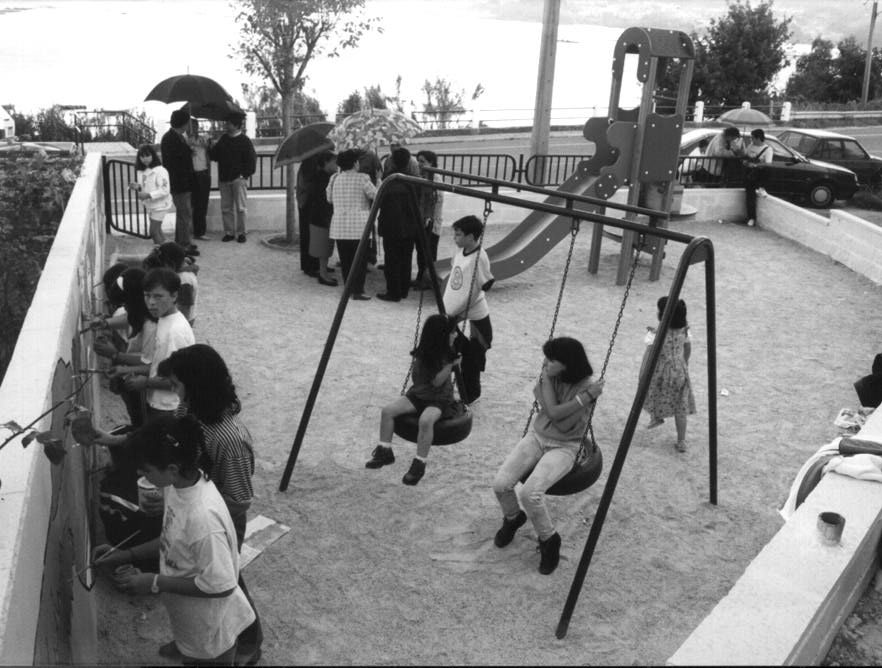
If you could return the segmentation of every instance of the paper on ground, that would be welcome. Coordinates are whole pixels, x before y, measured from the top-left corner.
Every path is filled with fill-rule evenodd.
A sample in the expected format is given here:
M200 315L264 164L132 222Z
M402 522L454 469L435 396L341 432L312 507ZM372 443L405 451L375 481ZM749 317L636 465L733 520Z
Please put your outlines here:
M240 555L240 569L244 569L270 545L290 531L290 527L278 523L273 520L262 515L258 515L247 522L245 538Z

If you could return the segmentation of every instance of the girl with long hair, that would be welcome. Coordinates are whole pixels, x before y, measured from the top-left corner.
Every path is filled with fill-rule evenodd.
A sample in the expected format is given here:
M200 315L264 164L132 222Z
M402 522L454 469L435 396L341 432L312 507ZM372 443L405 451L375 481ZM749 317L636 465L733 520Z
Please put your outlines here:
M391 443L394 430L394 421L397 416L414 413L419 415L418 423L417 454L402 481L405 485L416 485L425 473L425 463L434 438L434 425L440 419L452 416L454 405L452 375L453 367L461 361L454 348L457 331L454 321L444 315L436 314L428 317L424 324L418 345L410 354L413 358L412 377L413 384L406 393L381 409L379 442L372 454L372 458L366 464L366 468L376 469L395 461Z

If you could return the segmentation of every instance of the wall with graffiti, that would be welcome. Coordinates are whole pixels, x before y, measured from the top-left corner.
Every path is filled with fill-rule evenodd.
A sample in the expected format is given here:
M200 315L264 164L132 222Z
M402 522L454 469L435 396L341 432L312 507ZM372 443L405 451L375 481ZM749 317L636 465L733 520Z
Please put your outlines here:
M95 450L78 446L71 433L71 417L85 408L99 413L97 381L86 371L95 364L91 347L83 344L82 314L99 312L100 296L93 287L100 283L104 252L104 218L100 155L89 155L67 206L0 391L0 665L96 663L96 610L91 591L93 575L88 567L93 534Z

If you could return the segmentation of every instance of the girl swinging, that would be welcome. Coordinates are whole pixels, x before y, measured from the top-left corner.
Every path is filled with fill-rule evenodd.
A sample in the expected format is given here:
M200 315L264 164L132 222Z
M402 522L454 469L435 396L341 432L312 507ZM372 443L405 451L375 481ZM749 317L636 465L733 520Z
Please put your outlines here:
M561 540L555 529L545 503L545 492L572 469L585 431L591 407L603 390L603 381L592 381L593 371L582 344L574 338L560 337L547 340L543 346L544 360L541 375L533 390L539 408L531 431L527 433L509 454L496 475L493 488L504 514L503 523L493 542L502 549L512 541L517 530L529 517L538 535L541 555L540 574L550 574L558 565ZM524 474L532 470L520 492L521 510L514 487Z
M439 419L452 417L455 404L451 376L454 365L459 365L460 359L453 346L457 332L455 321L445 315L435 314L426 319L417 347L410 353L413 357L412 376L413 385L406 393L381 409L379 442L365 466L371 469L376 469L395 461L391 445L395 418L400 415L419 413L417 444L417 454L402 481L405 485L416 485L425 473L425 462L434 439L434 428Z

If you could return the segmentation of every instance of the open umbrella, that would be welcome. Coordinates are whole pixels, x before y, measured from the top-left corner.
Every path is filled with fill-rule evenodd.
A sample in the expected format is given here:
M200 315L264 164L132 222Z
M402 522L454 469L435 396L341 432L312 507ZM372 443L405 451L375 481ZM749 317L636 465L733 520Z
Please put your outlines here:
M338 150L344 150L352 148L371 148L376 151L381 146L397 143L404 143L421 132L421 128L417 122L401 113L386 109L367 109L352 114L344 119L327 135L335 144Z
M773 123L773 119L766 114L753 108L744 107L727 111L720 115L717 120L723 122L744 125L768 125Z
M198 75L185 74L167 78L156 85L145 98L145 101L153 100L167 103L178 102L188 102L198 104L221 104L233 99L221 85L212 79Z
M220 121L226 120L233 115L244 115L245 113L236 103L231 100L225 100L221 102L195 103L189 102L182 108L189 112L190 116L197 118Z
M333 150L335 145L328 137L328 133L335 127L332 123L324 122L317 122L299 128L290 134L279 146L274 157L274 167L279 167L305 160L324 151Z

